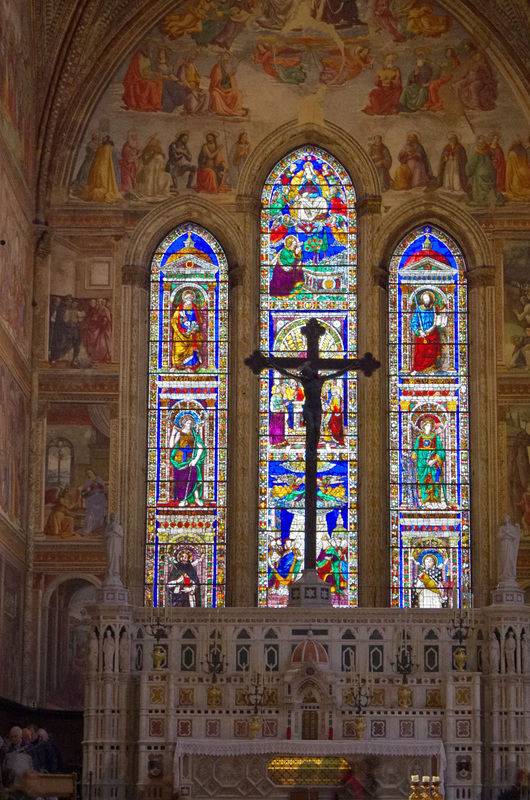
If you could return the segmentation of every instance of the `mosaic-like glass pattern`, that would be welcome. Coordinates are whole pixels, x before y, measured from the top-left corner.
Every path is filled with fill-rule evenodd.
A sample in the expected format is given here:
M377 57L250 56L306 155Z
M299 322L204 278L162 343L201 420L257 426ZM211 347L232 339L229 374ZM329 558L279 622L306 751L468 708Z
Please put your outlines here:
M314 316L327 330L319 342L322 357L356 357L356 220L354 187L343 167L327 152L308 146L288 155L277 164L268 177L262 194L260 346L263 352L281 356L305 357L307 343L300 329ZM299 382L271 371L263 373L260 389L259 605L282 606L287 603L289 584L301 576L304 563L305 430L302 417L304 394ZM319 451L318 472L317 569L321 578L330 584L334 606L357 605L357 473L356 374L352 373L323 385L323 419Z
M225 568L227 397L227 262L219 243L206 231L191 223L172 231L158 247L152 262L150 303L147 534L145 603L151 606L222 606L225 600Z
M410 233L397 248L390 266L390 452L392 605L404 607L446 608L465 602L463 596L470 585L468 412L467 296L464 261L456 244L441 230L426 226Z

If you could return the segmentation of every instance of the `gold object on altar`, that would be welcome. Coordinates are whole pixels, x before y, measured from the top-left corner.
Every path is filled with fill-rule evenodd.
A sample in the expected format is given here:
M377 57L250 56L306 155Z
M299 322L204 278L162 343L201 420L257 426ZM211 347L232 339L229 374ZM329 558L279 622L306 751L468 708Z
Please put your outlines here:
M467 654L465 648L459 647L454 650L453 656L454 662L457 668L457 670L461 672L465 670L466 665L467 661Z
M152 658L154 666L154 670L161 670L165 666L166 660L166 652L165 648L159 645L155 645L153 649L152 654Z
M255 740L263 724L263 720L257 715L254 715L251 720L248 724L249 734L251 739Z

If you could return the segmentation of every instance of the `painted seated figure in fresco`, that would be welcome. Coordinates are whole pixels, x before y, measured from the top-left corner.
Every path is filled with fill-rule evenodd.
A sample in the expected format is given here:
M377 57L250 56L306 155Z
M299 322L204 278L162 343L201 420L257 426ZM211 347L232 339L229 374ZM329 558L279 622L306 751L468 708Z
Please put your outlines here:
M195 564L198 562L192 562L192 555L189 550L184 549L175 556L168 575L168 599L167 604L176 607L199 607L202 605L201 600L201 588L198 575Z
M68 487L64 487L60 492L55 500L52 508L44 527L45 534L49 536L54 536L62 538L70 538L78 536L74 532L74 521L75 517L74 513L75 505L72 501Z
M415 308L411 321L411 329L414 336L414 345L412 374L423 373L440 369L443 353L441 329L447 325L446 315L438 313L436 299L433 293L429 291L423 291L418 301L418 295L414 297Z
M151 60L153 49L152 45L146 44L143 48L135 53L132 58L123 80L124 91L123 96L124 107L129 110L144 111L157 111L162 109L162 102L163 82L158 74L153 69Z
M426 416L421 420L421 431L414 442L412 457L416 466L416 472L420 503L425 508L446 508L446 501L444 479L444 467L446 456L445 449L435 426L435 421L432 417Z
M194 416L185 413L177 416L169 441L170 453L170 461L174 470L174 498L176 503L181 506L194 505L203 506L203 465L206 455L205 445L199 433L196 429L196 420Z
M401 73L399 69L396 65L397 58L397 54L392 53L385 56L384 62L382 68L377 71L374 81L376 88L370 92L368 105L363 109L363 113L371 116L376 115L390 115L398 113L398 105L402 91Z
M184 369L190 372L195 371L202 363L201 348L202 350L203 339L201 330L202 320L200 312L196 302L196 293L192 290L185 290L182 295L182 300L177 306L171 318L171 324L173 331L172 356L172 371L179 369Z
M453 584L445 579L445 564L441 555L433 552L425 552L418 560L412 559L415 574L414 589L416 600L414 604L422 608L440 608L448 606L449 594Z
M244 108L242 104L242 93L236 86L234 75L238 63L233 61L228 51L223 51L220 56L218 62L211 70L209 91L210 97L210 111L216 114L224 116L244 116L248 113L248 109Z
M228 168L222 148L218 143L218 138L215 133L211 132L206 134L206 140L203 144L199 153L198 159L197 182L196 187L198 192L203 192L213 194L230 191L230 187L227 180Z
M101 535L104 526L107 520L108 505L107 496L107 486L105 481L101 477L97 476L92 469L88 469L86 473L87 477L81 488L81 497L84 499L86 512L84 521L79 533L83 535Z

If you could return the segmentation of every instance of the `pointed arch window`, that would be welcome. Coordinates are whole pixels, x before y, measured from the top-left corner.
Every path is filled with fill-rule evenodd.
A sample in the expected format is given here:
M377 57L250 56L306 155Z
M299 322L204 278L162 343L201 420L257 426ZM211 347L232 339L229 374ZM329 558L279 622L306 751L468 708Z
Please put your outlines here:
M342 165L328 153L314 147L303 147L289 154L276 165L266 181L262 195L261 242L260 341L263 352L303 356L307 344L300 328L315 316L327 331L320 341L321 352L344 358L355 357L357 348L356 283L357 252L355 194L352 182ZM264 372L260 387L259 538L259 606L283 606L287 602L289 584L301 576L304 559L304 508L305 436L302 418L303 392L297 381ZM322 397L324 411L318 465L317 571L323 580L330 584L334 606L357 605L357 386L355 373L325 385Z
M145 602L152 606L222 606L225 600L226 453L227 431L226 408L227 386L227 261L219 243L205 230L192 223L177 228L164 238L154 256L151 267L149 360L147 542L146 547Z
M400 243L391 260L389 294L390 331L390 457L392 606L442 608L468 604L466 593L470 584L469 477L468 440L468 364L467 291L464 260L456 243L442 229L426 226L413 231Z

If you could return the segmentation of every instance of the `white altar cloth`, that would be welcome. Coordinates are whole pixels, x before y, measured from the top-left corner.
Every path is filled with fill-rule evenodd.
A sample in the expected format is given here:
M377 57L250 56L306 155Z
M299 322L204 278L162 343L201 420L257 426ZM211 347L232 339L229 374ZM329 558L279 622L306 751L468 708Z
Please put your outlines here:
M323 757L346 757L355 755L404 756L437 756L442 784L441 789L443 794L443 780L446 764L445 749L441 740L426 741L419 740L280 740L272 738L252 740L251 739L225 740L177 738L174 756L174 787L176 792L180 789L181 777L181 758L186 755L235 756L255 754L285 755Z

